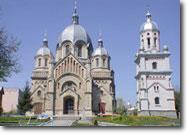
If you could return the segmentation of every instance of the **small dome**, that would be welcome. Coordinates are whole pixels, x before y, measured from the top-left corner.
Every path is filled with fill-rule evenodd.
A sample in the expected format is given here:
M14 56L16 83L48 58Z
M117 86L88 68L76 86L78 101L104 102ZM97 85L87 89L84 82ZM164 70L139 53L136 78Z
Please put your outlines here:
M108 54L107 50L103 47L99 47L94 51L93 56L99 56L97 55L101 56L105 55L108 56Z
M87 44L91 44L90 45L92 44L89 36L86 31L81 25L77 24L71 24L70 26L66 27L64 31L60 34L59 41L60 44L65 41L70 41L74 44L78 41L83 41Z
M158 27L156 23L152 21L153 22L146 22L141 26L140 31L143 32L141 31L152 30L157 30L158 32Z
M154 30L158 31L159 28L158 27L157 23L153 21L152 22L152 17L150 13L151 12L147 12L146 17L146 22L142 24L140 28L140 32L142 32L148 30L153 30L156 31Z
M101 37L100 37L98 41L98 47L94 52L92 56L105 56L103 55L108 56L108 52L107 51L104 47L103 45L103 41Z
M42 55L40 56L49 55L53 57L53 55L48 47L49 46L44 45L37 51L36 56Z

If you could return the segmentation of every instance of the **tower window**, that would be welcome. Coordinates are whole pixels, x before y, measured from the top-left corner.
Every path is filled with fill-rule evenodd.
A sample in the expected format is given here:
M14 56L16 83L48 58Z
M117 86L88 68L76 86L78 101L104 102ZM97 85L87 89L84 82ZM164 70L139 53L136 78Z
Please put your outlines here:
M39 58L38 61L38 66L41 66L41 58Z
M150 33L147 33L147 35L150 35Z
M159 91L159 86L154 86L154 90L157 94Z
M148 48L150 48L150 38L147 38Z
M105 61L107 60L103 59L103 67L105 67Z
M49 59L45 59L45 66L47 66L48 60Z
M78 46L78 57L82 57L82 46Z
M99 59L97 57L96 62L96 67L99 67Z
M154 62L153 61L152 66L153 69L157 69L157 64L158 63Z
M155 36L154 41L154 47L156 47L157 42L157 38Z
M155 104L160 104L159 97L155 97Z
M71 51L71 49L69 45L67 45L66 48L66 55L68 55Z

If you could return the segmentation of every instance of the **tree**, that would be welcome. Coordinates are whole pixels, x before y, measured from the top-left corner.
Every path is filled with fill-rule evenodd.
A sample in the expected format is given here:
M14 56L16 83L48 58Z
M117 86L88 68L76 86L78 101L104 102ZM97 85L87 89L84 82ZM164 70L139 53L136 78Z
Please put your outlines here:
M117 98L117 102L116 113L121 114L121 115L126 114L126 109L124 100L121 98Z
M180 91L176 91L174 92L175 98L175 106L177 114L178 118L179 117L178 113L181 112L181 95Z
M25 115L26 112L31 110L33 106L32 103L31 95L30 90L29 84L27 81L23 91L20 92L18 103L17 107L18 109L18 113L22 115Z
M20 72L19 71L19 66L17 57L19 57L16 54L18 50L19 46L20 43L16 39L12 37L8 37L8 35L6 31L5 32L4 28L0 28L0 82L5 81L6 81L7 77L10 77L13 72L16 73Z

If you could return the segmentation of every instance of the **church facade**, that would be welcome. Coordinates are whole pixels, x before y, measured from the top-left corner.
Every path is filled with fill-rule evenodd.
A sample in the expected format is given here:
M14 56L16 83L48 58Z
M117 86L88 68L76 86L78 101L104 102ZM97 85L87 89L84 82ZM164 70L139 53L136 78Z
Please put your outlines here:
M135 59L136 67L136 71L137 93L137 105L138 113L139 115L154 116L159 116L176 117L175 107L174 90L171 83L171 77L172 71L170 65L170 53L166 44L161 52L160 47L160 31L157 24L152 20L152 16L149 11L148 11L146 15L146 22L141 26L140 31L140 48L136 55Z
M34 105L32 111L36 114L46 113L50 115L55 115L59 116L66 115L79 115L84 114L87 116L91 116L95 114L112 114L116 106L115 92L114 73L110 66L110 55L104 47L102 36L98 40L98 46L94 51L91 39L86 31L79 23L79 17L77 12L77 8L75 6L72 18L72 24L66 27L59 37L58 42L56 46L56 53L54 58L52 53L48 47L48 40L46 36L44 37L42 46L37 52L35 59L35 65L31 75L32 81L31 92L32 96L33 104Z

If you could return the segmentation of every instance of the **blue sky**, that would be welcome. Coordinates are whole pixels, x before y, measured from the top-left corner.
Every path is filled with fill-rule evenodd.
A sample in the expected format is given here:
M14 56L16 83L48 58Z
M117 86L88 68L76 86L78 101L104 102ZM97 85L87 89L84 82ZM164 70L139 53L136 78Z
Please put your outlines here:
M139 29L141 25L145 20L145 15L148 5L150 6L150 10L154 21L159 25L161 36L161 49L164 44L169 46L171 54L171 68L173 69L172 82L175 88L180 88L180 5L179 0L78 0L78 11L80 19L80 23L86 30L89 34L92 40L94 48L96 48L99 31L102 31L104 43L104 45L110 54L111 58L111 65L115 72L116 96L122 97L127 101L129 101L134 104L136 100L136 82L134 78L136 71L136 67L134 61L134 57L139 47ZM23 0L0 0L1 14L0 25L5 27L9 34L14 36L21 40L21 46L18 54L20 58L19 61L22 67L20 73L9 78L7 83L0 83L0 86L22 88L27 80L30 80L32 70L34 66L34 57L37 51L42 45L43 34L46 30L48 34L49 46L54 55L57 41L59 35L67 25L71 24L71 20L74 4L74 0Z

